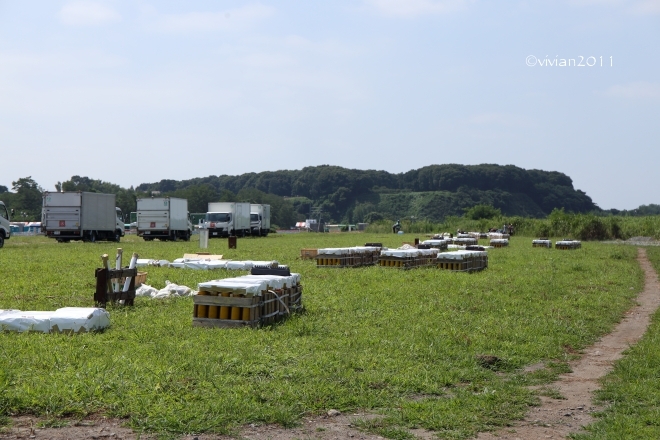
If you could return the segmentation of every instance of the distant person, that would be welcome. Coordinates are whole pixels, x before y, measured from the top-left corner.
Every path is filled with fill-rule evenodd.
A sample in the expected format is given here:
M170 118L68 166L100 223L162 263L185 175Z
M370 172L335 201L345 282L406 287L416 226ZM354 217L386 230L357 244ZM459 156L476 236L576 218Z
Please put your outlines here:
M393 225L392 229L394 234L397 234L401 228L400 221L401 220L397 220L395 224Z

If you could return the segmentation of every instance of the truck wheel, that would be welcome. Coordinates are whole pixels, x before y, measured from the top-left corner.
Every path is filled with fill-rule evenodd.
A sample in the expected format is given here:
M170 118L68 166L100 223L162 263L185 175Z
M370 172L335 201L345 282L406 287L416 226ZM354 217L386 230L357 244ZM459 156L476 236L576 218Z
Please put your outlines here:
M114 238L113 236L113 241L118 242L120 242L121 238L121 233L119 231L115 231Z
M187 231L184 237L185 242L186 241L190 241L191 234L190 231Z
M4 236L0 235L0 248L2 248L4 244Z

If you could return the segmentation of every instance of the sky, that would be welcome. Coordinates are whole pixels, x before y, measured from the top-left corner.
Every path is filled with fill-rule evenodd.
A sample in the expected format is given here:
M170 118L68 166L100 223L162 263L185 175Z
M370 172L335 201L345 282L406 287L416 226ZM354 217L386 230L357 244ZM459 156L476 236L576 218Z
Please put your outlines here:
M660 204L660 51L660 0L570 0L542 1L430 0L236 1L54 0L0 1L0 184L11 189L13 181L30 176L46 190L55 190L55 183L80 175L128 187L162 180L302 168L324 164L399 173L433 164L451 163L468 164L493 163L565 173L603 209L633 209L643 204Z

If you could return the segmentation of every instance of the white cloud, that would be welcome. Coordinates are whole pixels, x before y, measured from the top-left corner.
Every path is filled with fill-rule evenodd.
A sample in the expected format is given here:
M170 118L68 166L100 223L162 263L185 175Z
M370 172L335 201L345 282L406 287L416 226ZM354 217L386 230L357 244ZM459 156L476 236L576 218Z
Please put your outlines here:
M65 4L59 13L60 20L67 25L72 25L93 26L119 20L121 17L116 11L107 6L100 3L85 1L76 1Z
M640 82L635 82L622 85L615 85L609 88L605 93L606 95L619 98L632 99L660 99L660 83Z
M646 0L642 1L636 2L632 8L632 12L645 15L648 14L660 14L660 0Z
M253 4L239 8L217 12L193 12L182 14L164 15L155 26L158 30L170 32L176 32L234 30L246 28L272 15L274 11L274 8L259 4Z
M660 0L568 0L569 3L576 6L597 6L620 7L624 9L627 12L635 14L647 15L660 14Z

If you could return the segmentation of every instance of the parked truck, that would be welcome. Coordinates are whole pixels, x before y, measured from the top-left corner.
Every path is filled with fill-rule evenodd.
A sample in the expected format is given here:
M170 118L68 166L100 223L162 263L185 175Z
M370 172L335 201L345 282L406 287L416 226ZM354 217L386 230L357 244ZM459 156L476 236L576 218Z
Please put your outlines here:
M6 207L4 203L0 200L0 248L4 247L4 241L10 238L11 233L10 222L10 217Z
M143 198L137 199L137 213L136 217L137 229L137 235L141 237L146 241L150 241L157 238L163 241L167 240L176 241L180 239L189 241L193 230L188 211L188 203L187 199L174 198L169 197L157 198Z
M270 231L270 205L266 204L250 204L250 211L251 235L256 236L266 236Z
M235 236L244 236L250 233L250 203L224 202L212 202L208 204L208 209L203 226L209 230L209 238Z
M87 242L95 242L99 240L106 240L119 242L124 233L124 222L123 215L120 209L116 207L116 196L112 194L93 193L77 191L79 192L44 192L42 210L42 231L47 237L54 238L59 242L68 242L72 240L81 240Z

